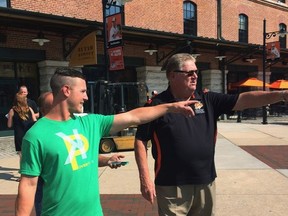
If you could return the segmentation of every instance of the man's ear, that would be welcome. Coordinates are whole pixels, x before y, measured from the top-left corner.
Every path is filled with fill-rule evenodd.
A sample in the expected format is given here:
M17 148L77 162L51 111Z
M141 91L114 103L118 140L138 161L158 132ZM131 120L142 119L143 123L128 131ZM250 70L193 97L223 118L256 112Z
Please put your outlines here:
M68 85L64 85L61 90L66 97L68 97L70 94L70 87Z
M174 78L175 76L175 74L171 72L167 74L167 79L170 80Z

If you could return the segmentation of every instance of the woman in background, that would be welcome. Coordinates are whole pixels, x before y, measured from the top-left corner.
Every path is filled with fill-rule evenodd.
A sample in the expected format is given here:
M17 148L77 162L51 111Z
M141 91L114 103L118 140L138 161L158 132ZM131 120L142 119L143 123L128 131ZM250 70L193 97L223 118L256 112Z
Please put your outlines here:
M21 148L22 140L25 134L30 128L36 120L36 118L32 108L29 107L27 103L27 97L18 93L17 93L14 100L13 105L8 114L8 118L7 125L10 129L13 125L14 127L14 137L15 149L21 160Z

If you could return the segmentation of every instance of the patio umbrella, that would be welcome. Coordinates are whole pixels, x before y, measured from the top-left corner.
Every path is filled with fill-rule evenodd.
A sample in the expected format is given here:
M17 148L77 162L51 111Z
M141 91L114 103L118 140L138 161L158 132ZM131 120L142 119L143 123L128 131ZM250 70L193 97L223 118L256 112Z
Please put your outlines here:
M235 87L263 87L263 81L260 80L256 78L247 78L243 80L236 83L231 84ZM266 87L270 87L270 84L266 83L265 85Z
M288 80L276 80L276 81L270 84L270 88L279 89L288 89Z

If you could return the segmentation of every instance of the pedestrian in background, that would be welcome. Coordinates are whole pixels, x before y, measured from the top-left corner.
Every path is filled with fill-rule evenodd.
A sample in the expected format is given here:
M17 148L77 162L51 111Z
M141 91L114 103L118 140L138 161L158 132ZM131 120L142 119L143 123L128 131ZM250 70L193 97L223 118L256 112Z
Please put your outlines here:
M12 108L9 111L8 116L7 127L11 129L13 125L14 133L14 139L15 149L21 160L21 154L22 140L25 134L28 130L33 124L36 120L36 118L33 111L31 107L29 107L27 101L27 97L21 94L17 93L14 99Z
M27 100L28 106L32 108L34 112L36 118L38 119L39 117L39 112L38 107L35 101L31 99L28 98L28 94L29 94L27 86L23 85L22 84L19 88L18 93L23 95L27 97Z
M288 91L275 91L271 92L261 91L254 91L233 95L218 93L210 91L205 92L196 90L198 73L194 57L186 53L180 53L172 56L168 61L166 67L166 75L169 84L168 89L156 96L149 105L154 106L169 102L193 100L197 101L192 107L196 116L189 118L173 113L169 113L149 123L138 126L135 142L135 156L139 172L141 191L143 197L153 204L156 195L158 206L158 211L160 216L168 215L187 216L208 216L215 215L215 196L216 198L215 185L216 171L214 157L217 132L217 119L223 114L228 114L234 111L259 107L288 99ZM153 182L150 177L147 159L147 144L150 139L152 142L152 154L155 161L155 181Z

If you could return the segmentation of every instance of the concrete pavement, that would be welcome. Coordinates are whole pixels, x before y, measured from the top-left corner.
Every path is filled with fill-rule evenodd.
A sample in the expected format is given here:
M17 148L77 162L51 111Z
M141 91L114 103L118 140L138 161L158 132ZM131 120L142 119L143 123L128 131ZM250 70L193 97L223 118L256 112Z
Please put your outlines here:
M236 121L222 122L218 122L218 140L216 146L216 162L218 177L216 180L217 190L217 196L216 213L220 216L261 216L265 215L278 216L286 216L288 211L288 134L286 122L277 123L273 122L267 125L262 125L260 120L257 122L243 123L233 123ZM129 161L128 165L119 169L115 170L106 167L99 169L100 190L103 208L105 215L119 216L124 215L157 215L157 205L152 206L140 196L138 173L133 151L122 152L126 155L125 160ZM5 204L0 204L0 215L13 215L14 202L13 197L17 192L17 183L14 178L18 176L18 157L13 153L6 153L3 157L3 142L6 143L6 138L0 138L0 196L1 202L6 199L9 202ZM151 175L153 178L153 160L149 152L149 159Z

